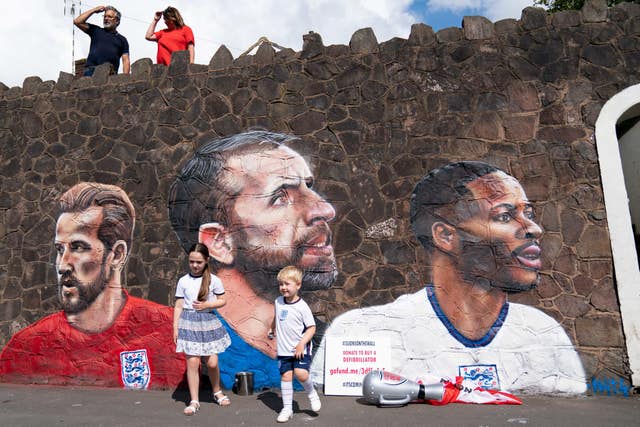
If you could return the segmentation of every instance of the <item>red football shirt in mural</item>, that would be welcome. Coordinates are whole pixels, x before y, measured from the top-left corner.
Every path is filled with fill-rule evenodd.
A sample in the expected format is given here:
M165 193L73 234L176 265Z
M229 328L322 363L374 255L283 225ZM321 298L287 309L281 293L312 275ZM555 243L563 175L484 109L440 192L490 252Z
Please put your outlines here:
M135 388L174 388L184 380L185 362L183 354L175 352L172 323L173 309L150 301L130 296L126 292L127 298L125 305L111 327L101 333L86 333L71 327L62 311L45 317L14 335L4 349L0 357L0 381L7 382L64 385L87 385Z

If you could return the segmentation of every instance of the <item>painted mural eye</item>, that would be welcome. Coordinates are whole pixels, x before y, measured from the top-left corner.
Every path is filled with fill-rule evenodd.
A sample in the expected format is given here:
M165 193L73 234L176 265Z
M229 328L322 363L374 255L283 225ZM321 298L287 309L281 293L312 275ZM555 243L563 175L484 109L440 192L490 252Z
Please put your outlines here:
M57 254L57 255L62 256L64 252L64 245L60 244L55 244L54 247Z
M271 200L271 204L275 206L283 206L292 204L292 200L288 192L284 189L279 189L273 196Z
M513 217L512 217L511 213L507 212L503 212L494 216L494 220L499 221L497 222L507 223L512 220Z
M72 242L70 246L70 250L73 252L80 253L85 252L90 250L91 248L90 246L82 242Z
M312 189L314 185L315 182L313 178L307 178L305 182L307 188Z
M536 215L534 209L531 207L526 207L523 213L525 217L531 220L532 220L536 219Z

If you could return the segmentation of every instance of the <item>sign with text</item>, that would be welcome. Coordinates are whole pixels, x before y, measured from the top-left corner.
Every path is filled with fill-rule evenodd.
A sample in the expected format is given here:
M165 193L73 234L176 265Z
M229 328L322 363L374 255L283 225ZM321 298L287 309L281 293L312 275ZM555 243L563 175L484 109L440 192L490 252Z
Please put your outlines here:
M388 368L390 361L390 346L389 339L385 337L330 337L326 337L325 372L325 388L324 393L330 395L362 396L362 381L365 375L373 370L384 370Z

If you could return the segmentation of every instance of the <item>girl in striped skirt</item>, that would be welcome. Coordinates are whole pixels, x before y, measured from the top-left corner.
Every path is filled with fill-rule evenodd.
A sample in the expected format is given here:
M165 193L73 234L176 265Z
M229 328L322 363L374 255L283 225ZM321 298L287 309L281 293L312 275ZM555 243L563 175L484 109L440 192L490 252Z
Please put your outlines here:
M213 310L225 305L224 288L219 278L210 272L209 263L209 252L205 245L198 243L189 248L189 266L190 272L179 279L176 290L176 302L174 312L173 331L177 352L184 352L186 357L187 377L191 401L184 411L184 415L194 415L199 409L199 386L201 357L205 361L211 382L214 402L222 406L230 405L230 400L222 391L220 385L220 374L217 354L225 350L231 343L229 335Z

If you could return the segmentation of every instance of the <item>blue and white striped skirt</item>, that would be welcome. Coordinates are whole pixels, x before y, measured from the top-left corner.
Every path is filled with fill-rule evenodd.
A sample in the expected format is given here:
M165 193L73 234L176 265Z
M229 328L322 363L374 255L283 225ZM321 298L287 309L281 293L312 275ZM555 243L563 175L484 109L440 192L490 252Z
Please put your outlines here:
M198 311L190 309L184 309L179 319L178 326L178 335L176 347L176 352L183 352L187 355L198 356L206 356L221 353L232 343L229 335L216 314L210 311Z

